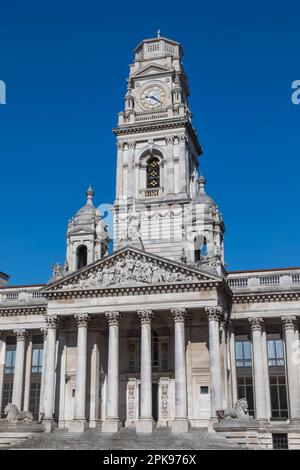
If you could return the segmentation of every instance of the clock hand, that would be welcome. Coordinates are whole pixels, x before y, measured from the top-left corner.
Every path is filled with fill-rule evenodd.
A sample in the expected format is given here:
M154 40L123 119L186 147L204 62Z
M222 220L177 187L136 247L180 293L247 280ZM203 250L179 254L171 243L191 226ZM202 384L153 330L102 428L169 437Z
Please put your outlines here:
M151 98L160 103L162 102L154 96L150 96L147 98Z

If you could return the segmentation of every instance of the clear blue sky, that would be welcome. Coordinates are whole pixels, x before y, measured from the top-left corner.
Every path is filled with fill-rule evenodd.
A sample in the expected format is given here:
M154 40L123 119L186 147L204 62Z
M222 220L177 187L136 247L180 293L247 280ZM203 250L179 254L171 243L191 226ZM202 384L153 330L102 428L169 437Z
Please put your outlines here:
M11 284L46 282L50 276L50 263L65 261L65 234L68 220L85 202L84 192L90 182L94 186L96 204L114 201L116 148L111 128L116 125L118 112L122 109L129 63L133 61L133 49L141 39L154 36L158 27L165 36L182 42L185 52L185 68L190 80L193 121L204 149L203 166L208 183L207 191L220 205L226 225L226 261L229 270L281 267L300 265L299 173L300 169L300 106L293 105L290 98L292 81L300 78L300 1L177 1L123 1L103 2L99 0L12 1L1 3L0 20L0 79L7 83L7 104L0 106L0 193L1 200L0 270L11 274Z

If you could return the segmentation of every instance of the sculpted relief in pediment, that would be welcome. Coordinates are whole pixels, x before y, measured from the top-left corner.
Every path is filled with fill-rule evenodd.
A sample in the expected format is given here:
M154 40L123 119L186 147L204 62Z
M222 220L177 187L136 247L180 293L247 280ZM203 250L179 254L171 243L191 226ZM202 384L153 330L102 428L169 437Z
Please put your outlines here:
M181 281L195 281L199 280L197 275L195 275L191 272L184 272L184 270L177 269L170 266L161 266L154 260L150 261L144 257L136 258L129 254L124 257L116 260L114 264L101 266L96 270L83 273L68 281L67 280L58 288L65 289L74 289L108 287L119 287L124 285L141 284L148 284L171 283Z

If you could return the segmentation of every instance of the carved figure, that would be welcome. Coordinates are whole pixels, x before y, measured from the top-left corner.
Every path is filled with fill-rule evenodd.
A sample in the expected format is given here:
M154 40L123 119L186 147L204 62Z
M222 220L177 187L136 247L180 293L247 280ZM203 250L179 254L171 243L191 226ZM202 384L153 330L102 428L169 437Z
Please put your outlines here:
M11 403L7 404L4 410L4 414L6 415L6 418L9 423L24 422L32 422L34 418L33 417L32 413L29 411L19 411L17 406L14 404Z

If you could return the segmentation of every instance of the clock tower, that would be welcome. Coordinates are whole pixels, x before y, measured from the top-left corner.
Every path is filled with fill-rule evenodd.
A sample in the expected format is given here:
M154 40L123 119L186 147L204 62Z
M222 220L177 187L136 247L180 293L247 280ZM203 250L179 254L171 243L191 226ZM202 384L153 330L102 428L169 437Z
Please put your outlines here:
M120 249L126 243L178 261L198 262L205 246L205 255L214 256L222 251L223 228L220 215L214 202L208 196L205 204L200 204L201 194L205 194L203 179L199 181L198 175L199 157L203 153L196 132L192 125L192 117L188 100L190 94L188 80L182 64L183 52L181 45L177 42L158 35L159 37L142 41L135 49L134 62L131 66L124 101L124 110L118 115L118 126L113 130L117 140L117 171L114 234L114 250ZM211 217L208 225L207 208ZM212 203L207 206L208 198Z

